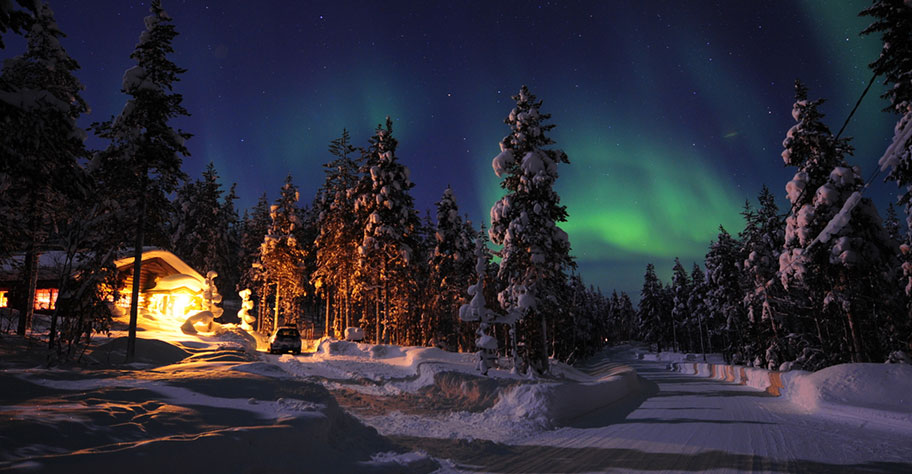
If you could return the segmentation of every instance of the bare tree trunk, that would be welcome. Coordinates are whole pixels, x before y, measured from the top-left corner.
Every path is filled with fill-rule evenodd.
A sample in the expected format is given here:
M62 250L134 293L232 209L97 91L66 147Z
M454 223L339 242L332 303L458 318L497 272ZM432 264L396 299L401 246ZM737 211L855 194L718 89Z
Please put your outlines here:
M34 312L34 304L37 285L39 255L35 243L31 242L28 250L25 256L25 273L26 279L25 292L20 303L20 310L17 331L18 335L23 336L31 329Z
M24 287L25 293L22 297L17 330L18 335L23 336L31 329L34 312L34 302L37 289L37 283L39 259L39 233L40 231L39 214L37 210L37 196L32 192L31 199L29 225L30 238L25 257L24 266Z
M376 290L375 303L375 323L376 327L375 332L375 343L380 345L381 337L381 333L380 310L380 291L379 286Z
M344 334L345 329L351 326L350 321L350 291L346 286L345 297L344 316L345 326L346 327L342 328Z
M276 284L276 288L274 312L272 332L275 332L278 327L278 322L280 310L280 284L277 280Z
M75 252L71 253L72 246L67 245L67 256L60 274L58 289L58 299L60 294L66 294L69 276L72 272L72 264ZM54 348L56 340L58 316L58 305L55 303L52 313L48 342L48 347L51 352ZM80 311L80 322L82 318L82 314Z
M126 362L132 362L135 358L136 332L137 328L142 256L144 241L145 216L147 209L146 189L147 171L143 169L142 182L140 193L140 211L137 217L136 232L136 237L134 249L134 257L133 278L131 296L131 304L127 347Z
M864 351L859 334L858 328L855 323L851 311L847 311L846 316L848 323L853 345L855 353L854 362L867 362L867 357Z
M328 287L326 287L325 292L325 301L326 307L325 316L324 337L329 337L331 329L330 324L330 307L331 295L330 291Z
M268 307L267 290L267 286L264 284L261 292L259 305L257 309L257 326L256 328L257 332L262 333L264 328L266 312Z

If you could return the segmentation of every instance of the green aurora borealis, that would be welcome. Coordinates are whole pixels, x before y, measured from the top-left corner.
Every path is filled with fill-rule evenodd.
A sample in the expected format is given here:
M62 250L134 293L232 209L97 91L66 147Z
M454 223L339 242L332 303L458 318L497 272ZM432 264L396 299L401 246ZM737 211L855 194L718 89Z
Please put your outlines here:
M571 216L565 225L584 280L605 290L624 290L637 300L645 264L652 261L667 280L675 256L687 266L701 261L720 224L733 234L741 230L740 208L766 184L784 201L784 185L792 175L779 158L782 138L791 125L792 81L798 76L809 85L812 96L829 98L823 109L832 130L838 130L871 75L866 65L877 56L880 40L856 35L868 22L856 16L867 1L739 2L597 2L385 3L286 2L259 9L239 1L182 4L164 1L181 34L175 42L175 62L188 69L178 87L192 116L179 124L195 136L188 143L192 156L183 167L194 178L212 160L226 184L237 182L241 209L251 206L264 191L274 200L285 176L291 172L306 199L322 184L327 143L347 127L360 145L387 114L394 119L400 159L410 167L418 212L430 209L448 184L453 186L461 208L477 223L488 222L489 208L502 195L490 164L507 129L502 120L512 108L510 97L524 82L544 102L543 111L553 115L553 137L572 162L561 166L557 189ZM87 100L95 111L86 124L119 112L124 99L117 91L146 11L140 2L96 1L91 15L74 2L53 2L69 53L80 62ZM879 86L873 89L845 134L855 137L856 159L868 174L892 133L893 118L882 113ZM890 186L877 183L870 194L882 209L895 193ZM17 54L18 42L8 41L4 55Z

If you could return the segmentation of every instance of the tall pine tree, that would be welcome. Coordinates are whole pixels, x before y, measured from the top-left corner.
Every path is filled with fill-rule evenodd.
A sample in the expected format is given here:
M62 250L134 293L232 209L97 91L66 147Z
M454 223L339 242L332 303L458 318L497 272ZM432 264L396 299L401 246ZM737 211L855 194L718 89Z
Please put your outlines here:
M178 192L174 205L172 224L173 229L170 233L172 251L194 268L207 272L211 270L218 273L221 287L233 292L239 278L238 274L239 242L237 224L238 218L234 206L235 195L233 185L227 196L218 181L219 177L214 165L211 161L202 175L202 179L184 184Z
M81 96L83 87L73 72L80 67L67 53L59 41L64 35L56 24L53 12L45 2L35 3L34 16L26 35L27 49L25 54L5 61L0 79L0 111L4 112L0 124L0 197L0 207L11 213L5 216L3 241L10 242L15 238L26 242L22 296L19 302L20 312L17 333L23 335L30 328L38 273L38 258L45 245L54 222L65 217L68 199L74 199L87 188L79 162L86 155L84 147L85 133L75 121L89 109ZM4 16L11 27L24 26L23 12L4 7Z
M657 352L662 352L664 339L663 334L664 321L666 317L663 312L663 287L655 272L655 266L650 262L646 268L637 315L636 327L638 338L646 342L655 343Z
M808 307L824 358L816 363L831 363L848 360L859 362L878 356L884 349L880 347L866 347L865 340L873 342L878 338L865 336L875 331L871 324L881 299L871 290L888 284L884 279L885 272L891 265L895 252L878 214L871 201L861 195L865 185L859 167L849 167L844 156L852 151L846 140L835 139L822 122L822 115L816 109L821 101L810 102L806 101L806 89L798 83L796 87L796 99L793 115L797 122L784 141L786 163L798 167L798 172L787 187L793 208L786 222L785 246L779 262L782 283ZM848 336L842 338L839 329L844 321ZM805 367L816 368L814 364L804 362Z
M740 247L738 243L721 225L717 240L711 243L705 261L705 276L709 289L707 293L709 307L710 323L708 327L716 329L716 334L710 333L710 341L715 334L721 341L723 354L727 360L736 363L743 363L743 356L740 350L742 342L742 329L746 318L742 303L742 294L740 284L740 272L737 266Z
M240 238L240 254L239 259L241 267L240 279L237 287L238 291L251 290L254 294L249 298L257 307L257 331L265 331L264 319L267 311L266 298L268 291L261 256L261 245L267 234L271 223L270 206L265 192L259 199L255 207L251 211L246 211L241 223Z
M408 169L399 162L395 153L398 143L392 134L392 121L388 116L385 126L378 126L366 152L361 181L358 186L355 208L363 232L358 249L362 274L371 282L366 290L375 289L374 341L378 343L391 341L391 337L406 329L403 324L408 312L408 297L416 288L415 281L409 273L415 263L415 251L418 245L415 234L419 222L409 190L415 185L410 181Z
M576 267L570 255L570 243L567 235L556 223L567 221L567 213L553 187L558 176L557 167L559 163L570 163L564 151L547 147L555 142L546 135L555 125L545 123L551 116L540 112L541 102L523 85L518 94L512 97L516 105L504 122L510 127L510 133L500 142L502 152L495 157L492 164L495 174L502 179L500 185L507 193L491 209L491 226L489 234L493 243L501 246L500 278L506 282L506 288L498 295L502 308L519 320L518 337L525 346L525 362L537 373L547 373L549 350L548 319L556 316L567 289L567 271Z
M169 122L176 117L190 115L182 105L182 96L172 91L174 84L185 70L174 64L167 56L173 52L172 43L177 34L171 18L157 0L151 3L150 14L144 18L145 27L131 56L138 63L124 73L122 92L130 96L120 115L114 119L94 126L99 136L110 140L110 146L99 155L96 165L101 171L103 186L113 193L135 219L133 229L135 233L133 280L127 350L127 361L134 359L140 285L142 249L144 245L148 213L161 219L167 208L167 196L176 189L184 174L181 170L182 156L190 156L184 142L191 136L170 126Z
M437 204L437 222L434 237L436 244L428 263L430 270L430 300L429 311L432 319L427 323L437 328L437 334L432 335L440 341L446 341L447 347L454 348L459 346L462 341L457 340L458 328L458 305L462 299L462 295L473 276L473 269L477 264L472 259L472 240L471 229L467 229L459 213L458 206L451 188L447 187Z
M683 339L679 340L678 328L686 328L686 324L689 319L689 309L687 302L692 286L689 276L678 258L676 256L672 276L671 289L673 297L671 315L673 339L674 346L676 351L680 351ZM680 337L684 337L684 330ZM688 344L688 348L692 345Z
M305 252L295 235L295 230L298 224L297 203L300 195L289 174L281 190L280 196L270 208L271 222L260 249L260 260L263 270L266 286L271 288L274 299L271 330L275 330L280 324L297 323L296 300L305 293L305 270L303 264Z
M363 231L356 225L356 216L354 210L354 196L349 190L354 189L359 180L358 167L352 156L356 153L347 130L343 130L342 135L330 143L329 150L336 159L324 165L325 179L314 204L318 215L317 228L319 232L315 240L316 256L316 269L312 276L312 283L323 296L327 306L325 324L328 330L334 327L340 332L353 324L351 313L352 309L353 277L357 270L358 260L357 247Z

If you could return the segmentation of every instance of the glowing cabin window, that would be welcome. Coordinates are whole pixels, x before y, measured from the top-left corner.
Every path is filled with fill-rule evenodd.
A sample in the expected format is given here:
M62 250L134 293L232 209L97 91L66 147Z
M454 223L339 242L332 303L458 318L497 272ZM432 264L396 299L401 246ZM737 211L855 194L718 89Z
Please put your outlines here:
M36 291L34 303L34 309L39 310L54 310L58 294L58 289L37 289Z
M8 307L8 291L0 291L0 308L3 308Z

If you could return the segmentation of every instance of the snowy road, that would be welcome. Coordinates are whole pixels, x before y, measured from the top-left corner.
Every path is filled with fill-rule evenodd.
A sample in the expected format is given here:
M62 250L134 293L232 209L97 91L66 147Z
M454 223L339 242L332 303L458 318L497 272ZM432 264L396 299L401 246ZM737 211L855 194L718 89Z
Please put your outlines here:
M804 414L787 401L744 386L670 372L662 362L623 361L637 369L647 389L643 393L629 397L608 409L585 416L572 425L546 432L512 445L480 441L433 440L425 438L400 438L401 442L423 449L438 457L451 459L459 470L505 472L573 472L628 471L672 472L712 470L717 472L771 471L794 472L912 472L912 436L859 426L863 421L849 422ZM593 373L608 371L614 364L609 356L585 369Z

